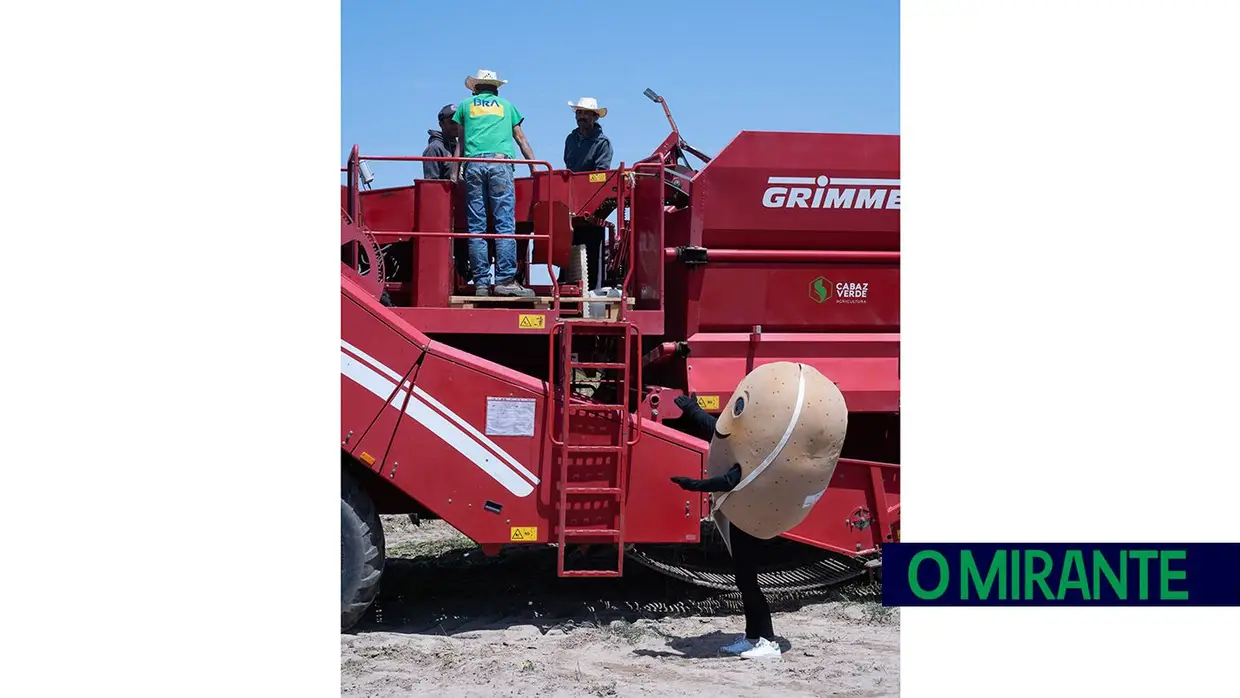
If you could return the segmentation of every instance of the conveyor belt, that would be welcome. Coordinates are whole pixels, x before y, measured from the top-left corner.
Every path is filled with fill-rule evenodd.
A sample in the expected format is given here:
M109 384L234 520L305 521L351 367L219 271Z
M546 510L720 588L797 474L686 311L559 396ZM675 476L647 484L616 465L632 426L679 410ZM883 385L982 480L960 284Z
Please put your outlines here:
M759 585L765 592L782 594L823 590L866 575L868 558L852 557L783 539L777 539L769 542L767 558L759 568ZM627 552L630 559L668 576L699 586L722 590L736 590L735 579L728 553L712 524L703 525L703 541L697 545L665 545L633 546Z

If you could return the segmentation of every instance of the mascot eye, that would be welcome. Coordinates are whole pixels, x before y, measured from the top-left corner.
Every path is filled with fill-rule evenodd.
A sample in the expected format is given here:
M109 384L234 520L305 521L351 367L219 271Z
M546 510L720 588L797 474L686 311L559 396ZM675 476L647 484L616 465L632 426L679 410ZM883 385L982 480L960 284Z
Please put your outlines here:
M738 417L742 414L745 405L745 401L743 396L738 396L734 404L733 413L734 417Z

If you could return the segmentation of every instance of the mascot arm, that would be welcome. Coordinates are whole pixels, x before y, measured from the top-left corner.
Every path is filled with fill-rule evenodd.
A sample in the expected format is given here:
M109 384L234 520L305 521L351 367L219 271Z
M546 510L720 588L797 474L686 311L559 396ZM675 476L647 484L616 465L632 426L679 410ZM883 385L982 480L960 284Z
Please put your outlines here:
M721 492L728 492L735 488L741 479L742 472L739 464L734 464L730 470L723 475L706 479L696 479L684 477L671 477L671 481L686 490L691 491L716 493Z
M740 465L736 464L724 475L706 479L698 479L683 477L674 477L670 480L685 490L700 492L727 492L736 487L742 476ZM699 433L698 437L708 441L713 438L717 419L701 408L694 395L681 395L675 399L675 402Z
M701 408L698 403L695 395L681 395L675 399L675 404L679 407L695 429L699 438L709 441L712 437L716 426L716 418Z

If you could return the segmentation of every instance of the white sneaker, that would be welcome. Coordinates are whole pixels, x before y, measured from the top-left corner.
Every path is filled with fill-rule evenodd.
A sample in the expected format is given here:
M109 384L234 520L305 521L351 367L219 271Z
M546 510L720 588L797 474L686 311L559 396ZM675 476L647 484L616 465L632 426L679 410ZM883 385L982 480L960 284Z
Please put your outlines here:
M739 655L746 651L751 650L755 645L742 634L731 644L720 648L720 651L727 654Z
M781 656L781 650L777 644L762 637L753 648L741 653L741 658L746 659L758 659L777 658Z

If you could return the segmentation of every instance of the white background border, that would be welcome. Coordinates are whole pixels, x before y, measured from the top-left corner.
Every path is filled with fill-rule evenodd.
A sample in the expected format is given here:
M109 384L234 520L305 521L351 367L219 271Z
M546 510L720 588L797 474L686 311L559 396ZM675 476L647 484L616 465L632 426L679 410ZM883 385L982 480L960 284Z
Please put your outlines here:
M339 4L248 2L191 5L129 2L13 5L0 29L6 103L5 227L9 252L3 275L6 363L5 596L8 606L7 695L60 691L69 696L122 686L127 694L260 695L338 695L336 463L338 304L334 250L339 179ZM1237 4L1229 2L918 2L904 3L902 62L904 533L907 540L1238 541L1236 430L1237 194ZM902 690L908 696L1231 694L1238 610L908 610L903 615Z
M1237 106L1237 2L909 1L902 5L902 536L908 541L1240 541L1240 469L1232 443L1240 418L1234 399L1240 384L1236 327L1240 312L1240 228L1233 208L1240 185L1240 113ZM1234 695L1240 609L914 609L902 611L902 693L911 696L1097 696Z

